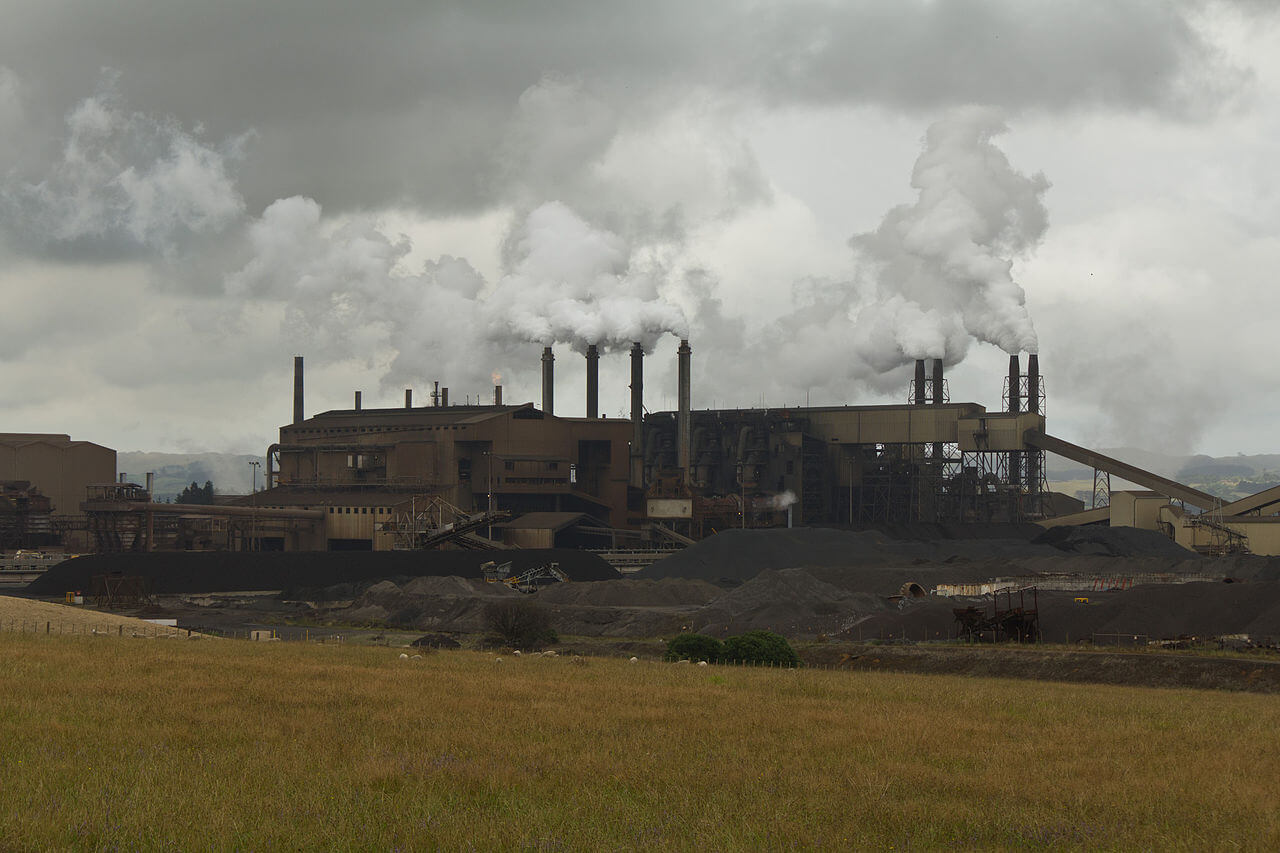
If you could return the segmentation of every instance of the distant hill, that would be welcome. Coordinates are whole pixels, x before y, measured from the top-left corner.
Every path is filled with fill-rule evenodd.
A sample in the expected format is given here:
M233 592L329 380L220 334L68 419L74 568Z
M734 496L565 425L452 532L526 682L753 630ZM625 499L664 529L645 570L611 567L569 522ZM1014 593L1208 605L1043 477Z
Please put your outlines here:
M250 461L263 461L262 456L219 453L196 453L192 454L133 452L117 452L117 470L127 476L130 482L144 484L146 472L155 472L154 499L160 501L173 500L192 482L202 485L211 480L217 494L246 494L250 493L252 472ZM257 477L259 489L263 486L263 471L260 467Z
M1234 500L1280 484L1280 454L1265 454L1212 457L1205 455L1169 455L1138 448L1100 448L1098 452L1228 500ZM1046 474L1052 488L1089 500L1082 492L1091 490L1093 469L1049 453L1046 462ZM1117 480L1112 483L1112 488L1132 488L1131 484L1122 483Z

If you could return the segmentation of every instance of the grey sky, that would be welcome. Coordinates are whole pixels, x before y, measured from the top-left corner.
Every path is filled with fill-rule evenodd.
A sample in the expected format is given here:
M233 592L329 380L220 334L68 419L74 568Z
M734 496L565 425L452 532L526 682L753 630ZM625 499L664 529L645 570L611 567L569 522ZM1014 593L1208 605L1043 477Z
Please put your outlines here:
M511 399L537 398L535 329L554 329L568 357L572 325L640 334L631 321L676 327L682 314L694 339L698 404L889 401L904 396L905 374L823 364L861 358L858 341L838 341L841 316L804 326L819 305L857 306L870 269L846 241L876 231L894 206L912 203L911 173L927 128L971 103L995 107L1009 128L993 140L1018 176L1044 175L1048 229L1010 261L1039 336L1054 431L1076 440L1219 452L1274 450L1266 431L1277 389L1259 356L1275 306L1264 271L1280 262L1273 234L1280 207L1271 141L1278 129L1277 17L1264 2L1035 2L990 0L748 3L172 3L0 3L0 279L10 307L0 319L2 430L61 430L124 449L261 450L287 412L289 354L309 356L309 410L347 404L353 387L377 401L437 379L475 398L501 373ZM952 373L953 396L998 405L1003 353L976 342ZM652 408L660 408L674 338L656 335ZM625 405L624 365L606 362L604 404L611 413ZM562 357L562 407L572 414L582 366ZM521 301L556 305L542 316ZM611 287L608 309L592 300Z

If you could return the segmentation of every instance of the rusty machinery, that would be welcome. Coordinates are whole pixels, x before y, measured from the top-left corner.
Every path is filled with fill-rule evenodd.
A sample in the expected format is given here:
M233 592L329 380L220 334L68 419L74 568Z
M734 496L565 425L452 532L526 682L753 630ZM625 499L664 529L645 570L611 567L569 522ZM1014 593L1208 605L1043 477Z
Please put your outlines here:
M953 609L959 636L971 642L1000 642L1004 641L1037 642L1041 635L1038 617L1038 588L1033 586L1019 588L1009 587L992 592L990 612L983 608L973 606Z

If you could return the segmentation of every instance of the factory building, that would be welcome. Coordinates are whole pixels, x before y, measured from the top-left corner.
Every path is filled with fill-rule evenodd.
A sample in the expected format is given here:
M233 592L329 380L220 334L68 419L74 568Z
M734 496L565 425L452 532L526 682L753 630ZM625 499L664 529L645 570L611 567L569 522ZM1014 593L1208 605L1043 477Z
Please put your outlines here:
M112 482L116 476L116 451L87 441L74 441L67 434L0 433L0 549L39 547L62 543L73 550L82 550L92 545L79 521L81 504L91 484Z

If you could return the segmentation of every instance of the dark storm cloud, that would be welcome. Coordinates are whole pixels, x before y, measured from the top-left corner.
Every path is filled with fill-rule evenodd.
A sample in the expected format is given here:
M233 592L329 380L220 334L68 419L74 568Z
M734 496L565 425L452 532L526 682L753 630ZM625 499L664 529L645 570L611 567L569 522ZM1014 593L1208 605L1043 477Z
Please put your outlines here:
M463 212L505 201L513 180L505 134L522 94L549 75L577 79L613 120L641 123L702 89L723 98L792 105L866 103L922 112L973 100L1014 109L1098 105L1186 114L1212 99L1231 77L1183 16L1200 4L1024 2L1020 0L874 0L858 3L510 3L301 0L217 3L135 1L131 3L8 3L3 10L0 57L25 82L25 127L35 138L18 170L29 178L44 173L38 153L63 132L60 119L96 85L102 67L118 68L129 101L225 140L251 129L258 134L240 174L247 209L257 212L276 199L305 192L333 211L402 202L433 211Z

